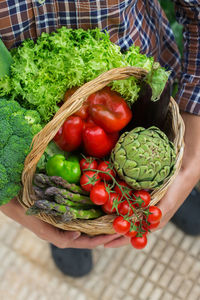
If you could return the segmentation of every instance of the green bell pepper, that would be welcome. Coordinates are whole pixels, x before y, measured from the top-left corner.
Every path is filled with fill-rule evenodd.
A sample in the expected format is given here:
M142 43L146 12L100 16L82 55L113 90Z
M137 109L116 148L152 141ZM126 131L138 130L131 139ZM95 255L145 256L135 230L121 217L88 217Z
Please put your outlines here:
M70 156L66 159L64 155L57 154L49 158L46 165L46 171L48 176L57 176L61 177L66 180L70 183L79 183L80 178L81 174L80 166L78 157L74 156Z

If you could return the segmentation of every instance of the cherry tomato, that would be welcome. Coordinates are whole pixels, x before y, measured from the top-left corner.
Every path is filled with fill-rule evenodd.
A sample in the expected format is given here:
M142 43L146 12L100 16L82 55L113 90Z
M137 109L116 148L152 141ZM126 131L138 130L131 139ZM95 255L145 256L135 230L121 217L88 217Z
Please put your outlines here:
M113 206L113 202L115 201L119 201L120 199L119 200L119 195L117 193L113 192L109 194L109 198L107 202L103 205L102 206L103 211L108 214L111 214L116 212L116 208L112 208Z
M162 216L162 213L160 209L156 206L150 206L149 209L150 214L149 215L147 219L147 221L151 223L151 224L154 223L158 223L160 220Z
M151 198L150 194L147 191L143 190L138 190L134 192L133 195L133 199L134 199L138 202L136 203L134 204L139 207L143 207L143 208L148 206L150 202ZM140 197L140 199L134 198L134 196L139 197Z
M109 195L106 189L105 183L101 182L97 183L91 188L90 194L90 198L93 203L97 205L101 205L105 204L108 200L109 199Z
M131 207L129 204L127 200L126 200L122 202L118 205L118 210L121 215L127 215L127 213L129 217L130 216L134 214L134 211L135 205L133 204L134 203L130 201Z
M80 165L81 171L83 172L84 170L89 168L90 169L97 169L98 165L97 161L93 158L91 157L87 157L82 159L81 158Z
M155 223L149 223L151 224L147 225L149 230L154 229L158 227L160 223L160 221L159 221Z
M131 243L133 247L137 249L141 249L145 248L145 247L147 244L147 239L146 235L141 236L143 237L138 237L136 236L131 238Z
M90 126L86 126L83 130L83 140L84 148L86 152L88 155L96 157L101 158L109 154L116 143L119 136L119 134L118 133L108 134L100 127L96 125L90 124Z
M92 187L99 182L100 182L100 178L98 174L96 172L92 171L85 171L81 177L80 180L80 184L83 190L87 191L91 191Z
M129 198L132 194L132 189L130 187L125 181L121 180L117 180L117 181L121 188L126 194ZM119 187L117 186L119 185L115 185L114 189L116 192L117 193L122 197L122 193ZM124 196L122 199L126 199Z
M112 181L112 178L109 176L112 175L115 179L115 173L113 169L112 170L112 166L109 166L112 164L108 161L104 161L100 162L98 166L98 170L105 172L109 173L108 174L102 173L100 172L99 174L101 178L108 182Z
M127 237L131 238L136 236L137 234L137 230L131 230L133 231L129 231L124 235Z
M130 229L130 223L121 216L118 216L118 218L117 216L113 222L113 227L116 232L122 234L126 234Z

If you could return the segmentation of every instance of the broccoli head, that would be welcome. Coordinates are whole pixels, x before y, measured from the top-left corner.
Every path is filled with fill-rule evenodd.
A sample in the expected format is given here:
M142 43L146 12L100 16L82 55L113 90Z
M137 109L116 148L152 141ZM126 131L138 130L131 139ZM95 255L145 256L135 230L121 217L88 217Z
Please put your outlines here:
M39 124L40 120L38 117L38 113L33 111L28 111L20 106L20 105L17 101L11 100L0 99L0 133L1 131L0 140L0 205L4 204L8 202L14 197L18 194L21 188L21 177L24 166L24 161L26 157L30 150L30 147L34 133L33 134L32 125L42 129L41 125ZM32 119L29 117L32 116ZM33 118L35 121L34 123Z

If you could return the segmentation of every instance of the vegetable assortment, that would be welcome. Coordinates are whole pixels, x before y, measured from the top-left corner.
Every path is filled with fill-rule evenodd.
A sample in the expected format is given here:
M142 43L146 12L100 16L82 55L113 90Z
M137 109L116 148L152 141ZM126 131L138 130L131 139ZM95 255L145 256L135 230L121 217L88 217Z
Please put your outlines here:
M99 91L90 95L80 110L73 115L67 118L63 125L59 130L54 138L54 140L61 149L65 151L72 151L76 150L81 146L82 146L87 155L101 158L107 155L109 155L119 137L119 132L129 123L132 118L132 112L123 98L117 93L113 91L108 87L106 87Z
M151 90L151 100L155 101L159 99L169 75L159 64L154 62L153 58L141 54L138 47L131 46L127 52L121 53L119 47L111 42L108 34L102 32L98 29L85 31L81 29L74 30L63 27L56 32L49 34L43 33L36 42L29 40L23 42L22 46L8 54L0 42L0 62L6 54L9 59L0 73L0 95L8 99L0 99L0 125L1 129L0 146L0 204L4 204L17 195L21 187L21 175L25 158L29 152L32 139L55 114L64 101L68 101L69 96L80 86L108 70L113 68L129 66L141 67L147 70L148 74L144 79L142 85L136 78L130 77L125 80L114 81L108 86L90 95L83 104L81 109L66 119L62 126L47 147L38 164L33 183L36 198L33 206L26 211L27 215L36 215L42 213L53 216L58 223L64 223L79 219L94 219L109 213L114 216L113 228L117 232L130 238L131 245L138 250L146 246L148 232L159 225L162 214L158 207L150 205L151 198L150 193L153 189L160 187L166 179L173 175L175 160L175 150L173 145L161 130L154 126L150 128L134 127L134 111L131 106L138 98L141 86L148 85Z

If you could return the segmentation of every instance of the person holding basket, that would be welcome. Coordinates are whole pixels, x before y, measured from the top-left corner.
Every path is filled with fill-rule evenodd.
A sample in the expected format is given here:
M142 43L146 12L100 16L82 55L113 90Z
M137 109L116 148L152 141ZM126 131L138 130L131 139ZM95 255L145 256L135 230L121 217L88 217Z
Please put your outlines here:
M172 217L174 223L188 234L200 234L200 224L199 220L200 210L200 193L194 188L200 178L200 60L199 56L200 48L200 1L173 0L178 21L184 26L183 36L184 40L184 48L183 61L181 65L179 52L169 23L157 0L111 0L99 1L87 0L67 1L61 0L52 2L43 0L34 1L16 0L10 2L2 0L0 4L0 37L8 49L19 46L26 39L36 39L43 32L49 33L63 26L74 29L80 28L87 29L99 28L109 32L111 41L119 45L122 51L126 50L133 44L139 46L141 53L154 57L162 66L171 71L169 82L171 86L176 78L179 83L179 89L176 97L185 125L185 148L181 170L158 205L163 215L158 230L166 225ZM32 216L27 216L23 207L18 203L16 199L12 199L8 204L2 205L0 209L4 214L36 234L40 238L51 243L52 254L56 264L64 274L77 277L87 274L92 269L92 258L90 250L102 245L106 247L120 247L129 243L129 239L118 234L90 237L79 232L63 231ZM178 210L181 205L181 216Z

